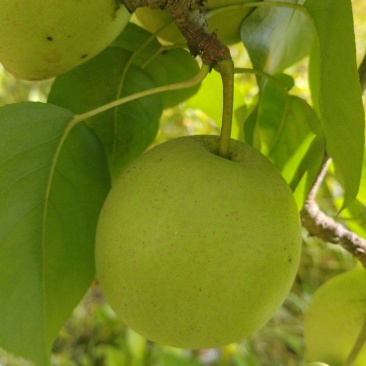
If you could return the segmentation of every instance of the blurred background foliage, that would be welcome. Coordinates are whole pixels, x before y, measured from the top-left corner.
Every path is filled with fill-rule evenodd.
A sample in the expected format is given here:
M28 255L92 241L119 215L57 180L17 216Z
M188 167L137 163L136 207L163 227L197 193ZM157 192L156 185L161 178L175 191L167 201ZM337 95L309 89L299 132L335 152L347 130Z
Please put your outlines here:
M182 366L186 365L235 366L296 366L304 364L303 315L315 290L328 279L346 270L354 268L357 264L350 254L337 246L324 243L314 238L307 237L304 231L304 243L300 267L291 292L283 305L265 327L257 332L248 339L236 344L232 344L220 349L186 350L157 345L148 341L119 322L111 309L105 302L98 285L94 283L61 332L53 345L52 366ZM161 127L155 143L159 143L169 139L184 135L217 133L219 129L215 122L200 109L192 109L188 101L164 112L161 122ZM39 82L28 82L16 79L2 69L0 64L0 106L27 100L45 102L53 80ZM366 2L362 0L353 0L357 54L357 58L360 62L366 50ZM338 211L337 199L339 195L339 187L330 174L320 192L318 200L320 206L331 215L335 215ZM295 86L291 92L309 101L309 95L307 79L307 60L303 60L286 71L295 78ZM248 108L255 103L257 90L254 77L247 74L241 74L236 77L241 97L245 96ZM0 348L0 366L32 366L28 361L10 355ZM250 62L243 46L237 45L231 49L236 65L240 67L250 67ZM364 227L366 233L366 213L364 208L359 208L359 226ZM343 224L353 227L344 214Z

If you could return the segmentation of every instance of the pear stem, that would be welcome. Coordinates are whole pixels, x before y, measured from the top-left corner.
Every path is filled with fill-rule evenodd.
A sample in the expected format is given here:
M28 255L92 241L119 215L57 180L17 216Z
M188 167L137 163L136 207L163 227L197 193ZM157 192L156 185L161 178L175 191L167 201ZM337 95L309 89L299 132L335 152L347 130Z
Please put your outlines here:
M230 142L232 125L233 111L234 85L234 64L232 59L225 59L217 63L216 69L221 75L223 86L223 104L222 123L220 136L219 141L219 149L218 151L219 155L225 158L228 158L230 147Z
M365 319L360 332L354 346L353 347L346 361L344 366L352 366L356 360L359 353L363 347L366 341L366 317Z

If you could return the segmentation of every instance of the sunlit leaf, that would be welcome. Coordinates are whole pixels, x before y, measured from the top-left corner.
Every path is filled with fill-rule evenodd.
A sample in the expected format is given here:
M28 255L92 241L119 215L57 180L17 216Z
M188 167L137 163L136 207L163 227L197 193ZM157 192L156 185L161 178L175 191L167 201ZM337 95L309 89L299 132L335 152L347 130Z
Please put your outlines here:
M77 125L62 144L62 137L73 116L71 111L51 105L36 103L21 103L0 108L0 134L2 138L0 153L0 334L0 345L7 350L35 361L37 365L46 365L50 356L51 346L58 332L86 291L94 277L94 241L96 224L100 209L109 188L109 177L102 147L91 131L83 124Z
M327 153L333 158L337 175L345 190L344 206L348 205L356 196L358 191L361 173L364 145L364 114L356 62L356 53L351 0L307 0L304 5L312 19L316 32L317 52L312 52L312 56L319 59L312 61L311 76L314 103L319 109L325 133Z

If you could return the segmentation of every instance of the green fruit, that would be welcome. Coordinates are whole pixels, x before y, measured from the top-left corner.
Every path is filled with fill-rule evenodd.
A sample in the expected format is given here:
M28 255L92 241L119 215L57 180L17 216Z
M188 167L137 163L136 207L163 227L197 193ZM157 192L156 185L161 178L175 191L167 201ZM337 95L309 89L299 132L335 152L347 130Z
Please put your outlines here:
M224 43L228 45L236 43L240 41L240 26L244 19L253 11L254 7L246 7L223 11L225 7L239 4L238 0L209 0L207 4L206 20L210 31L212 32L216 30L218 31L218 38ZM138 25L139 24L152 33L154 33L166 24L170 23L172 21L168 13L165 11L150 9L145 7L143 8L138 8L135 13ZM164 41L172 43L181 43L185 45L186 41L175 24L173 23L159 33L159 38ZM243 3L249 3L251 0L242 0Z
M366 278L364 269L357 269L337 276L328 281L317 290L313 297L308 310L305 316L304 324L305 340L309 360L319 360L327 363L333 366L340 366L344 364L352 349L360 332L362 326L366 318ZM366 346L364 346L353 366L362 366L366 365Z
M256 150L237 141L231 140L230 160L217 155L218 141L217 136L191 136L176 139L157 146L135 161L114 185L103 207L98 224L96 243L96 261L97 275L107 300L123 322L147 338L156 342L181 348L201 348L222 346L243 339L264 325L281 305L290 289L298 267L300 251L300 228L298 211L291 191L274 166Z
M109 45L118 35L129 21L130 15L123 6L117 7L115 0L66 0L59 2L52 0L45 1L35 0L0 0L0 61L7 70L19 78L30 80L39 80L54 77L67 71L90 59Z

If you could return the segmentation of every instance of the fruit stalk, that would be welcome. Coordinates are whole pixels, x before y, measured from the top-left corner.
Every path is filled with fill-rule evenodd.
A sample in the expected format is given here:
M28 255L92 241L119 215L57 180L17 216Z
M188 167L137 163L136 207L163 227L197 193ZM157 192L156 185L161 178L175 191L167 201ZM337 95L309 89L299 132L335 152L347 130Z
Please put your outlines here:
M233 110L234 84L234 65L232 60L228 59L219 62L216 69L220 72L222 80L223 86L223 106L222 121L221 132L219 142L219 155L223 157L228 158L230 147L230 141L232 124Z

